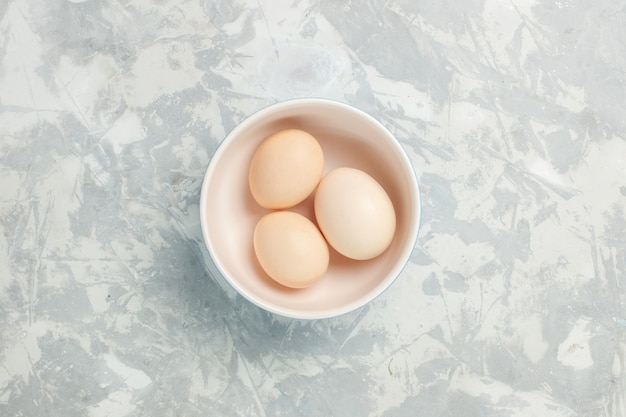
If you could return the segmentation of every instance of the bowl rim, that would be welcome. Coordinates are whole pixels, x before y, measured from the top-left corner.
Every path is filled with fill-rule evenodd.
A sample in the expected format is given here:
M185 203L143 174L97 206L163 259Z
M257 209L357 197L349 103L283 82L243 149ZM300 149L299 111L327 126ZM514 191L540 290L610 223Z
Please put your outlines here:
M287 318L308 320L332 318L354 311L369 304L385 292L401 274L410 260L410 256L416 245L421 224L422 212L420 190L415 169L406 151L396 137L379 121L364 111L352 105L336 100L324 98L294 98L276 102L262 107L248 115L229 132L224 137L217 146L210 159L204 175L201 187L199 214L202 233L205 246L212 261L216 267L222 280L226 281L237 293L256 306L267 311ZM396 154L401 158L403 171L409 174L407 178L410 184L410 198L411 204L414 208L415 215L409 223L409 240L402 250L397 262L389 272L384 280L365 295L343 305L328 309L302 311L295 309L283 307L267 301L248 291L227 273L227 269L214 253L213 242L209 236L204 207L207 206L209 181L213 174L217 163L234 137L269 114L294 106L329 106L353 113L362 118L382 132L388 138L387 143L395 148Z

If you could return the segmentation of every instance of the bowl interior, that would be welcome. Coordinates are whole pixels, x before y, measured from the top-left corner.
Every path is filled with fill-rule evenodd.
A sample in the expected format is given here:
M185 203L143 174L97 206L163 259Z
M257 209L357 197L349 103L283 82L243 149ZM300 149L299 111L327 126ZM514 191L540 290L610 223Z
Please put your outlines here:
M205 241L214 262L229 283L242 295L262 308L286 316L300 318L323 318L345 313L365 304L382 292L397 276L407 261L416 239L419 222L419 194L416 180L406 154L387 130L369 116L347 105L326 100L303 99L275 104L252 115L231 132L217 150L211 161L204 180L200 204L201 222ZM269 211L256 204L249 191L247 175L249 163L256 148L270 134L286 128L302 129L314 135L324 149L325 173L336 167L347 166L362 169L376 179L385 189L393 202L397 217L397 231L391 246L379 257L366 261L355 261L346 258L331 249L331 262L328 272L317 284L305 289L294 290L279 285L266 275L259 265L254 253L252 239L254 228L259 218ZM292 209L314 220L312 196Z

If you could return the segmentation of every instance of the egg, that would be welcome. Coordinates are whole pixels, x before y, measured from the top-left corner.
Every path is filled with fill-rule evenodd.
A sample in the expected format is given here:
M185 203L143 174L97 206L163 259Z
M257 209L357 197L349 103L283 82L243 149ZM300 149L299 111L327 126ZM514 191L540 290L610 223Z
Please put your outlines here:
M314 211L317 223L329 245L341 254L351 259L360 260L372 259L383 253L392 242L396 228L396 217L393 203L384 189L377 181L364 171L355 168L341 167L333 170L323 177L318 186L314 199Z
M311 220L297 213L289 211L275 211L265 215L258 221L254 231L253 244L256 256L263 270L275 281L287 287L294 288L304 288L310 286L319 280L325 273L329 265L329 248L324 238L319 230Z
M323 151L318 141L310 133L297 129L287 129L275 133L266 138L255 151L250 162L248 179L251 193L256 202L261 206L268 209L283 209L292 207L305 200L314 190L320 180L324 166L324 158Z

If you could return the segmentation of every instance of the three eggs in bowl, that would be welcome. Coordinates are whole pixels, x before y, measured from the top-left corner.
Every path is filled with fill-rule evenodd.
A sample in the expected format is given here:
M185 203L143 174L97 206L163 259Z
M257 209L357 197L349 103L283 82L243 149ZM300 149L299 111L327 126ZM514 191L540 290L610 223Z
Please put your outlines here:
M200 218L203 235L208 251L219 272L238 293L261 308L288 317L309 319L330 317L349 312L366 304L378 296L395 280L409 259L418 234L420 217L419 189L411 162L399 142L377 121L365 113L349 105L325 99L297 99L274 104L251 115L241 123L224 139L211 159L203 180L200 203ZM305 198L291 207L265 209L253 196L251 177L255 155L267 139L284 130L312 136L322 149L323 159L321 178ZM260 262L254 246L254 235L260 220L274 213L290 213L300 215L319 228L328 247L328 268L312 285L297 289L288 287L271 278ZM370 179L381 188L393 207L395 226L391 240L381 253L368 259L351 258L340 253L341 247L333 248L332 233L324 230L321 208L316 215L315 200L327 202L328 212L337 214L343 197L348 210L354 201L350 194L357 187L344 185L338 188L324 185L327 179L337 178L330 185L344 181L347 173ZM339 226L346 226L355 216L337 215ZM308 149L306 161L313 161L315 153ZM274 250L275 256L285 258L285 250ZM371 233L380 239L385 233ZM321 191L325 189L329 191L324 198ZM319 170L320 163L313 164Z
M365 172L356 168L344 167L335 168L322 178L324 163L324 152L318 141L309 133L296 129L286 129L272 134L262 142L253 155L249 171L249 186L254 199L261 206L274 211L262 216L255 228L253 242L256 256L264 271L278 283L291 288L305 288L317 282L327 270L329 263L329 245L342 255L355 260L365 260L373 258L384 252L392 241L396 225L395 213L392 202L380 184ZM313 194L314 219L310 219L289 209L303 202Z

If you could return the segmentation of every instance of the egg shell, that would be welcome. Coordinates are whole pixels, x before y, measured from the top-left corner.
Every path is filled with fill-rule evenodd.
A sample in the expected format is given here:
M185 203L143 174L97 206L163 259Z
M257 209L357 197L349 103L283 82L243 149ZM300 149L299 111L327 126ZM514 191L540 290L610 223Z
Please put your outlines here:
M253 155L249 168L249 188L256 202L261 206L268 209L283 209L293 207L307 198L314 190L321 178L324 166L324 156L322 148L318 142L311 134L299 129L286 129L272 134L261 143Z
M287 287L294 288L305 288L317 282L324 274L328 268L329 262L329 251L327 243L318 228L307 218L297 213L289 211L276 211L265 215L259 220L255 228L253 241L255 253L262 268L269 276L277 282Z
M315 216L319 227L328 242L336 251L349 258L357 260L363 260L375 258L384 252L392 242L396 228L396 217L393 204L383 187L367 173L358 169L346 167L341 167L333 170L323 177L319 184L315 195L314 204Z

